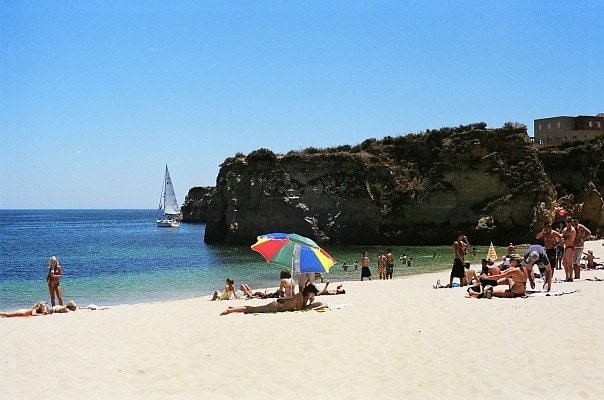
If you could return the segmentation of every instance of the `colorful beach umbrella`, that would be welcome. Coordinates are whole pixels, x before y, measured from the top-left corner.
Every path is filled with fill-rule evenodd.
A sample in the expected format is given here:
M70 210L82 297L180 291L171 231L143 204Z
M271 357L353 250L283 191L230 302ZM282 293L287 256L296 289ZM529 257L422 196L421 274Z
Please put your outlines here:
M258 236L257 241L251 248L262 255L267 262L275 263L289 267L303 273L310 272L329 272L330 268L336 264L336 260L323 249L314 241L306 237L293 233L288 234L282 233L272 233Z

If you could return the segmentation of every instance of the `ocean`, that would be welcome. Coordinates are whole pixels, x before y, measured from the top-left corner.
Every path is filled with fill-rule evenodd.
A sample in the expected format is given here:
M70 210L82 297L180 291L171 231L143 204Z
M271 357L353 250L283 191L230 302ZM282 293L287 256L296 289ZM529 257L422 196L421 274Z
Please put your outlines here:
M278 286L280 271L286 267L265 262L261 255L251 250L249 246L206 245L203 240L205 225L181 224L179 228L158 228L155 223L156 210L0 210L1 269L0 292L0 311L28 307L40 300L50 301L45 279L50 256L56 256L63 269L62 288L65 302L72 299L82 306L92 303L99 305L117 305L182 299L211 294L216 289L222 290L226 277L234 278L237 288L244 281L254 289ZM448 269L453 261L451 245L420 247L391 246L396 257L405 254L414 258L411 267L403 266L396 260L394 277ZM377 279L376 262L378 250L385 250L388 246L326 246L325 248L338 262L324 278L334 281L360 280L360 269L354 272L352 262L358 259L362 250L367 250L372 261L373 279ZM351 265L347 273L342 270L343 261ZM487 252L483 246L482 255Z

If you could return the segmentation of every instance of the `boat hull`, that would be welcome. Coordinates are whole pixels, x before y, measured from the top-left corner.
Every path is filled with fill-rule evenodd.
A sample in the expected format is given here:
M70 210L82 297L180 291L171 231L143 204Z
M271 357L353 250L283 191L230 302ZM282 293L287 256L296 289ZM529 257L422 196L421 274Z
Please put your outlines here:
M180 221L173 219L158 219L156 222L158 227L173 228L179 227L180 225Z

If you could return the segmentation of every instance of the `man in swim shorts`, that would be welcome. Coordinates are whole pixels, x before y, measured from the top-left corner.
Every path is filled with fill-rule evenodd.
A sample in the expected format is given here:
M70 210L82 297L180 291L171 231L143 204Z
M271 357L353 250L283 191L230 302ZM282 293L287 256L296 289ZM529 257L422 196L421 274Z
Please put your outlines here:
M454 241L452 246L454 251L454 259L450 277L449 287L452 287L453 282L454 278L459 278L461 284L465 275L465 270L464 266L465 256L466 251L470 246L466 236L461 233L458 233L457 239Z

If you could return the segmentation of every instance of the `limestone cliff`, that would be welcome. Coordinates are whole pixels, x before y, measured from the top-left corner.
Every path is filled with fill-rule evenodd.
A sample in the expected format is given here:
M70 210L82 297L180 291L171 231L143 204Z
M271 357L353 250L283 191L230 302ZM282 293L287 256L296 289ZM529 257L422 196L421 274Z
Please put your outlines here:
M326 242L344 244L439 244L451 242L458 231L465 231L474 243L528 242L533 240L534 234L555 212L556 192L523 126L508 125L497 129L487 129L483 123L469 126L436 130L423 133L379 140L370 139L357 146L345 146L320 151L313 149L278 156L265 149L227 159L221 167L209 207L204 241L211 243L249 244L260 234L274 231L295 232Z
M182 220L183 222L192 223L207 223L209 206L213 191L214 191L214 187L195 187L190 189L181 208Z

